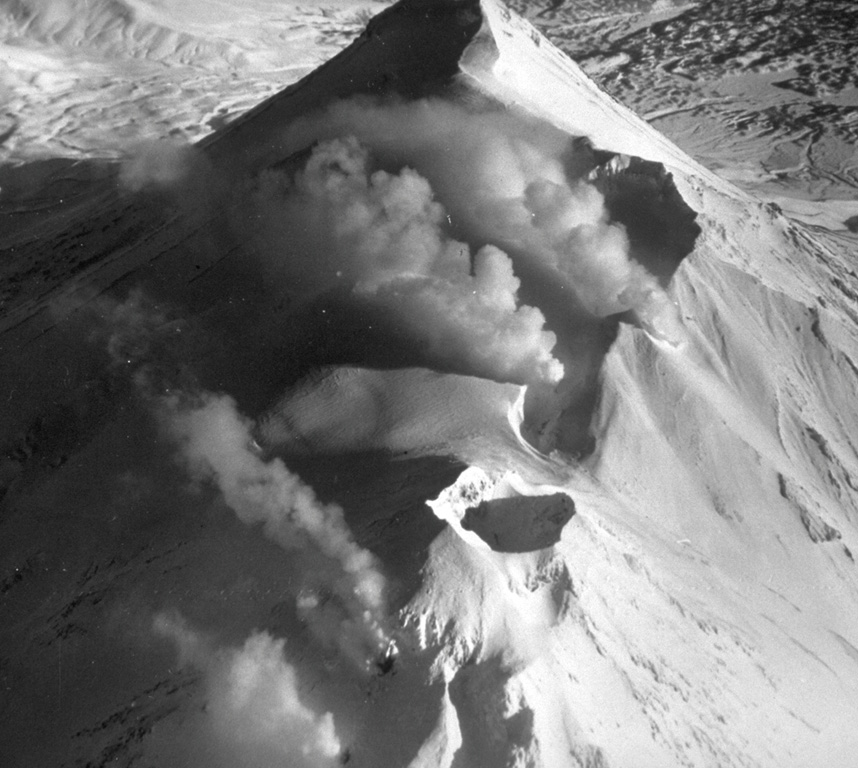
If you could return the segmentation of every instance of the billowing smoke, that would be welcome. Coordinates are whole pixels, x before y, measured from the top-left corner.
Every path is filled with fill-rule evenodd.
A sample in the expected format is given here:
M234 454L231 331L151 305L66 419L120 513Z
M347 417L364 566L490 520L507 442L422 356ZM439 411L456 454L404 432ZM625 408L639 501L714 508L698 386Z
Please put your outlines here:
M395 173L372 169L370 152L353 137L324 141L314 149L304 168L292 176L279 172L263 173L255 202L266 214L261 218L278 271L300 295L313 296L340 283L352 287L356 295L384 309L403 329L426 346L429 357L477 375L508 381L558 381L563 368L550 354L557 338L543 328L544 318L538 309L519 305L517 295L519 284L508 256L494 246L485 246L472 256L469 246L448 236L443 226L448 217L425 179L408 167Z
M256 768L277 768L286 764L298 768L319 768L340 764L341 747L331 713L318 714L300 699L297 672L285 659L285 641L260 631L249 636L241 648L219 647L209 638L189 626L182 617L174 614L159 614L154 620L154 632L176 644L181 666L189 665L203 672L206 691L206 716L201 732L185 732L184 750L190 753L191 764L217 768L233 768L239 764Z
M106 345L112 364L134 381L137 390L156 415L166 435L177 446L179 459L195 483L211 482L243 523L261 526L266 536L287 551L301 554L302 583L291 586L298 613L322 643L338 651L360 667L367 668L391 647L386 631L386 581L374 556L355 542L339 505L322 503L313 491L278 458L266 460L252 437L254 422L242 414L231 396L201 391L193 376L177 360L187 325L174 317L174 313L150 300L140 289L134 289L123 302L103 296L91 301L88 308L98 319L92 338Z
M234 400L228 396L204 393L190 397L173 394L162 396L158 402L158 412L165 429L178 444L181 457L193 479L214 482L227 504L246 525L260 524L266 535L286 550L309 552L303 575L305 582L297 600L298 612L323 642L333 643L348 657L360 665L367 666L379 656L387 644L385 632L385 580L373 555L355 542L339 505L321 503L310 487L288 469L280 459L264 460L251 435L253 423L239 412Z
M222 192L220 179L213 171L204 153L192 145L174 138L166 138L159 140L148 140L137 143L128 149L121 165L118 179L121 190L133 193L155 193L164 197L181 210L187 224L201 224L209 220ZM211 242L212 248L217 247L215 241L219 231L219 226L209 224L204 234Z
M351 135L370 149L383 167L406 167L401 176L414 188L416 182L414 169L429 182L448 213L447 223L467 241L494 245L512 255L515 267L542 271L553 283L566 286L590 314L600 317L631 310L650 320L672 307L657 280L643 266L629 257L629 244L624 227L609 220L602 195L588 179L596 164L590 148L551 126L507 109L470 107L436 99L394 104L355 99L334 104L321 116L299 120L284 133L284 144L296 151L316 141ZM353 233L379 224L375 217L355 217L348 222ZM404 254L410 243L400 239L396 253ZM407 259L419 257L418 253L400 256L405 271ZM375 245L373 233L366 234L366 244ZM413 215L414 209L400 208L402 215Z
M157 188L173 188L185 182L199 167L201 158L190 145L174 140L167 139L159 141L151 140L143 141L130 148L120 168L120 184L129 191L139 191L148 187Z

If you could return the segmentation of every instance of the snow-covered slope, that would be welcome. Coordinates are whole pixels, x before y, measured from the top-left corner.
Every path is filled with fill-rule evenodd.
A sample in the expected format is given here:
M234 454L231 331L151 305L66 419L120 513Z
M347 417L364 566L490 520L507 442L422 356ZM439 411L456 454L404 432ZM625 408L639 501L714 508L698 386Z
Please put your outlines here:
M464 58L463 70L498 97L540 112L573 134L589 136L597 147L664 161L686 201L699 212L703 233L694 254L678 269L671 288L682 318L682 340L677 346L661 343L628 325L622 327L602 367L602 398L595 422L596 451L585 463L588 478L565 486L577 502L578 515L555 550L577 595L548 632L550 649L511 678L505 689L512 699L530 684L534 722L555 717L554 730L534 731L546 765L564 764L555 749L571 717L609 765L812 765L824 754L826 762L848 766L856 744L847 722L855 706L855 566L855 433L856 343L854 277L848 253L753 202L692 162L616 104L598 94L573 65L501 9L487 9L500 57L489 66L477 56ZM570 677L561 704L539 700L564 670ZM512 578L498 593L524 591Z
M10 701L0 712L0 739L13 764L332 765L464 768L598 766L851 766L858 746L858 602L856 504L858 497L858 280L842 242L792 222L703 168L604 93L527 24L496 3L404 1L375 18L361 38L318 71L217 132L196 149L153 149L43 220L22 209L3 240L11 282L3 315L0 377L8 383L3 512L3 673Z
M79 160L120 157L133 150L137 143L169 134L190 141L199 139L268 96L299 80L343 48L385 4L374 0L351 0L334 4L313 0L298 3L275 0L251 0L239 4L225 0L187 0L179 3L156 0L11 0L0 5L0 92L4 93L0 122L0 158L4 163L61 157Z

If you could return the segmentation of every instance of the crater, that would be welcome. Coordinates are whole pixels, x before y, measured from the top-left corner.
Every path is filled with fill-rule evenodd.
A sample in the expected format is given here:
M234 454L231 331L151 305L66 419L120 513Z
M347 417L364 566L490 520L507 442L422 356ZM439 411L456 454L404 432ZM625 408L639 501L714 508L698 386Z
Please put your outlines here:
M546 549L558 543L563 529L576 512L574 501L565 493L559 492L551 495L506 498L481 501L478 505L467 509L461 523L463 529L474 532L495 551L510 553L523 553Z

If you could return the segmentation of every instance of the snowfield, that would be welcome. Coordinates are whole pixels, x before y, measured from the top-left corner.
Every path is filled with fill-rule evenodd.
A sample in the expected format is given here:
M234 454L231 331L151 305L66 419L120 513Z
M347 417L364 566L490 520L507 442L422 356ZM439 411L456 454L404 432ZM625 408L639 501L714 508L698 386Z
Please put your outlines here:
M858 750L858 527L858 277L848 239L791 219L703 167L602 90L533 27L494 0L403 0L375 17L356 41L318 69L192 145L166 141L143 146L123 163L74 155L0 169L2 433L0 521L0 752L8 766L371 766L375 768L697 768L851 768ZM54 22L37 13L40 35L89 35L92 26ZM151 31L179 23L154 3L134 3ZM211 55L231 61L232 49L212 42Z

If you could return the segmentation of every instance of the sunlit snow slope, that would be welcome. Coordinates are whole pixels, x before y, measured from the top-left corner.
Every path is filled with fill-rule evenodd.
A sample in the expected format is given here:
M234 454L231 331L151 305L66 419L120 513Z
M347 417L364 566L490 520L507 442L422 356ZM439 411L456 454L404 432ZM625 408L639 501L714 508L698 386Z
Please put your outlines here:
M374 18L358 41L318 70L193 147L154 146L118 168L99 168L86 192L38 211L38 196L22 199L0 238L7 279L0 329L0 374L8 404L0 420L9 445L4 463L2 672L9 698L0 711L0 740L13 765L363 766L401 768L756 766L850 768L858 747L858 602L856 504L858 497L858 277L841 242L792 222L702 167L602 91L532 27L495 2L405 0Z
M79 159L120 156L137 142L168 134L194 141L261 100L306 75L344 47L360 32L367 19L387 5L376 0L347 0L335 3L255 0L239 3L221 0L12 0L0 4L0 93L4 98L0 117L0 157L4 162L61 157Z

